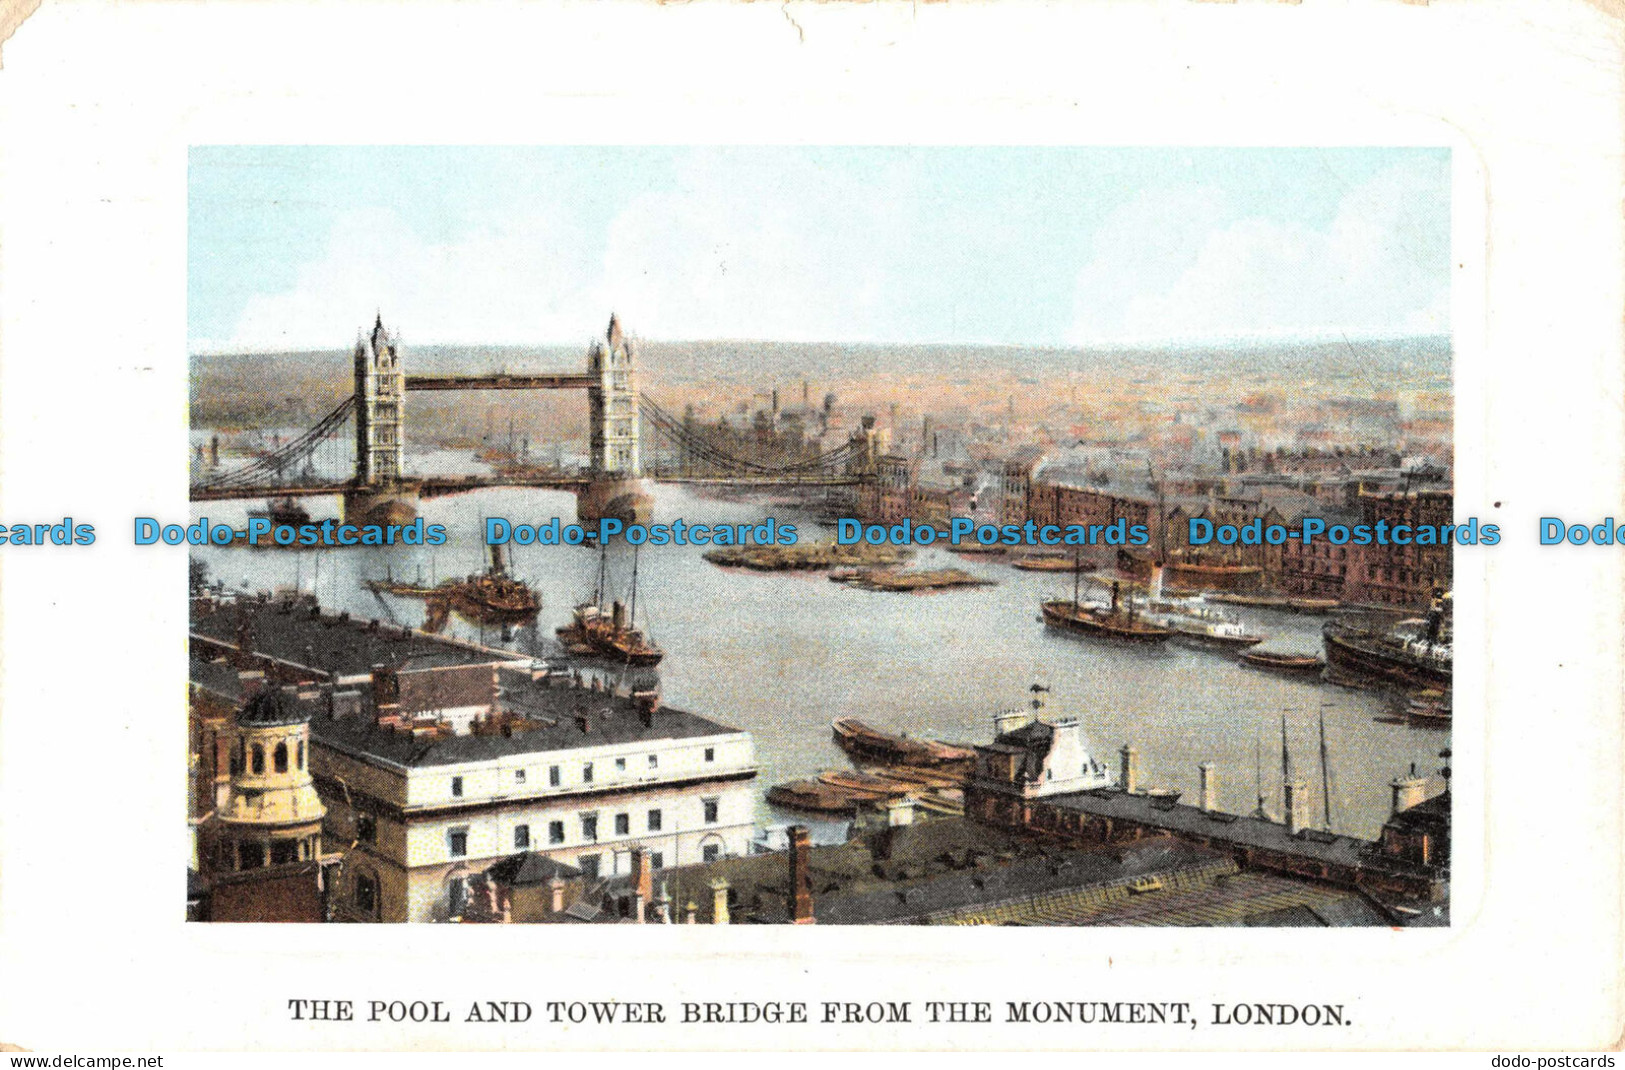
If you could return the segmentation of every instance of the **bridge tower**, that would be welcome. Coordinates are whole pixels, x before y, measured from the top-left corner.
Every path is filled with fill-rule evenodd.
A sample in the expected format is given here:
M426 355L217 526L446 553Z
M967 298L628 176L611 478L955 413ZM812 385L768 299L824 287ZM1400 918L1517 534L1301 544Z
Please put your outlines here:
M356 436L356 471L352 490L344 495L345 520L360 523L387 523L409 521L416 511L402 487L405 419L405 369L398 347L382 323L380 313L369 336L357 342L354 357L354 384Z
M589 388L590 444L593 478L636 478L641 475L639 452L639 414L635 375L635 353L632 341L624 336L617 319L612 313L604 342L594 341L588 351L588 373L596 379Z
M639 409L633 341L625 336L616 316L612 315L603 341L594 341L588 351L588 373L593 379L588 388L591 474L589 486L578 495L577 512L579 521L589 524L606 515L630 523L647 523L652 513L652 501L647 483L642 479L639 445Z

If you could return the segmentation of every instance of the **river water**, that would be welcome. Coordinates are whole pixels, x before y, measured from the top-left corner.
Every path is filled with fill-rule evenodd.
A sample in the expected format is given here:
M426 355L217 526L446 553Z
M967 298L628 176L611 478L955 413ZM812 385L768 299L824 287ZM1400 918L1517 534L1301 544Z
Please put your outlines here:
M1294 771L1312 785L1314 821L1320 821L1318 726L1323 705L1330 758L1332 827L1341 832L1374 839L1389 809L1388 780L1411 767L1434 772L1450 733L1399 722L1384 694L1287 679L1245 668L1229 656L1176 644L1144 649L1053 633L1037 621L1040 600L1070 595L1071 575L1022 572L993 560L926 548L913 567L959 566L998 584L922 595L862 591L829 582L825 573L761 573L719 568L701 559L702 546L648 548L639 556L638 619L667 654L657 673L665 702L752 732L760 769L759 788L848 763L831 741L830 719L852 714L880 728L960 742L987 742L994 713L1027 703L1032 683L1047 686L1045 715L1078 715L1096 756L1116 767L1118 747L1130 742L1139 748L1142 782L1196 794L1198 762L1216 762L1220 808L1251 813L1260 781L1270 810L1279 813L1283 710ZM294 586L316 591L324 606L416 626L424 620L421 600L374 595L362 585L368 578L441 579L483 569L483 519L494 515L529 523L574 519L574 498L566 493L495 489L422 502L420 514L448 528L448 545L311 551L196 548L212 579L255 590ZM511 547L511 569L542 593L539 624L510 637L452 618L447 633L529 652L554 650L553 629L569 620L572 606L592 596L598 553L579 547ZM758 502L713 500L676 485L656 487L656 521L754 523L769 515L797 524L801 539L828 536L807 514ZM1242 609L1242 617L1271 636L1262 649L1319 653L1319 618ZM241 528L248 503L208 503L192 513ZM611 590L625 594L632 550L618 546L610 555ZM314 518L338 515L337 499L306 500ZM763 824L792 819L760 803Z

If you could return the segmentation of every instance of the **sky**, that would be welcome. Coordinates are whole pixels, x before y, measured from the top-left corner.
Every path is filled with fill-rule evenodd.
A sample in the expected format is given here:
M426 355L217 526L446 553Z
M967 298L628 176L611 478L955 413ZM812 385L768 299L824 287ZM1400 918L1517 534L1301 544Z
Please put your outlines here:
M1451 158L1445 148L1268 149L1016 147L406 147L210 146L193 148L189 164L189 346L194 353L345 349L379 312L407 344L575 344L595 334L611 310L638 336L661 340L760 339L800 342L1112 346L1448 334Z

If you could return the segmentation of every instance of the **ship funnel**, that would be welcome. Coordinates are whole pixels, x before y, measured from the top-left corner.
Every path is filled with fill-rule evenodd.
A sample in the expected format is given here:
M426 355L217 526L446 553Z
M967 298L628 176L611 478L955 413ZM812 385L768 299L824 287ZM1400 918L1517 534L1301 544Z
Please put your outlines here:
M616 600L612 603L612 625L617 632L624 628L626 623L625 614L625 606L623 602Z

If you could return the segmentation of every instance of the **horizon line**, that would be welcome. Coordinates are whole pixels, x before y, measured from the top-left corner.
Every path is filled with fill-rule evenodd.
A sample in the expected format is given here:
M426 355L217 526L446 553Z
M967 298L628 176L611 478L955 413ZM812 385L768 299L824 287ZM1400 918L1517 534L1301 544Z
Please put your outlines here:
M1034 350L1048 352L1124 352L1240 349L1245 348L1279 349L1293 346L1343 344L1352 345L1405 341L1453 341L1452 331L1357 334L1333 333L1294 336L1276 335L1199 340L1186 338L1082 343L953 341L870 341L807 340L737 337L658 338L626 332L631 341L661 345L769 345L909 349L946 348ZM303 354L351 352L352 346L308 348L192 348L188 345L188 357L290 356ZM401 344L408 353L413 347L518 348L561 348L581 344L567 341L467 341L433 340ZM588 345L600 339L595 334L586 339Z

